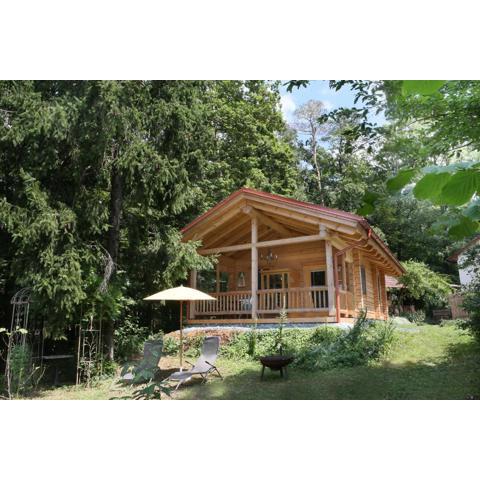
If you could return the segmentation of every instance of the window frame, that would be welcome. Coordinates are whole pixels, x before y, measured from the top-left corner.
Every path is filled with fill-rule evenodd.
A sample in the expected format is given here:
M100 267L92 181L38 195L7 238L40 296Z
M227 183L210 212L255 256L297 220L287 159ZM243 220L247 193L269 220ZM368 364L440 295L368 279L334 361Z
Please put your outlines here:
M367 281L367 277L366 268L364 264L360 265L360 278L361 290L362 296L366 296L368 294Z

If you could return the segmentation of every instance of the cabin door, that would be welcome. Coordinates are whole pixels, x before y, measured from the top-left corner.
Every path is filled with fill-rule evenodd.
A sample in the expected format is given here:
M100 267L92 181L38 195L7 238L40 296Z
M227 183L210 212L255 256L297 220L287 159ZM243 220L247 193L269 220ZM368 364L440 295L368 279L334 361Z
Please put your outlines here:
M276 310L284 308L282 307L288 308L288 295L287 291L289 283L289 274L285 271L277 271L273 272L263 272L261 276L261 288L264 290L282 290L278 292L269 292L268 299L269 297L269 309Z
M326 278L326 271L323 267L322 269L313 269L308 272L307 281L310 287L327 287ZM328 293L326 289L320 290L313 290L311 293L312 304L313 308L328 308Z

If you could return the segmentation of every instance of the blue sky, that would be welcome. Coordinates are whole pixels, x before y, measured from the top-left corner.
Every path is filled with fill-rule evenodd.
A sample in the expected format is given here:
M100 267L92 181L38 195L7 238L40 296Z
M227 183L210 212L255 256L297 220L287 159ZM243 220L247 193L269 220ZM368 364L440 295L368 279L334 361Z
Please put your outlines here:
M293 113L296 108L312 99L322 101L328 110L332 110L341 107L354 107L354 93L348 87L344 87L338 91L329 89L329 82L325 80L321 81L320 80L310 81L308 86L304 88L295 89L290 93L287 92L285 87L282 86L280 90L281 94L282 112L288 123L293 120ZM380 124L384 123L383 114L375 119Z

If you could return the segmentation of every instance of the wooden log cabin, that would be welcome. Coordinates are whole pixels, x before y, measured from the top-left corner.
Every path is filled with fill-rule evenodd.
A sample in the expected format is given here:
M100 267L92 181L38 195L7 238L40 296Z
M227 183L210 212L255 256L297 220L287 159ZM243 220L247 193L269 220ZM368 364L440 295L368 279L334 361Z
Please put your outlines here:
M365 219L357 215L260 191L241 188L186 226L182 231L184 241L194 240L201 241L200 255L217 255L218 261L215 272L190 272L190 286L210 293L217 301L191 302L187 320L187 324L206 324L277 323L280 311L285 307L290 323L348 322L357 317L361 309L366 309L369 318L388 319L388 309L385 276L399 277L403 272L403 268L384 243L373 231Z

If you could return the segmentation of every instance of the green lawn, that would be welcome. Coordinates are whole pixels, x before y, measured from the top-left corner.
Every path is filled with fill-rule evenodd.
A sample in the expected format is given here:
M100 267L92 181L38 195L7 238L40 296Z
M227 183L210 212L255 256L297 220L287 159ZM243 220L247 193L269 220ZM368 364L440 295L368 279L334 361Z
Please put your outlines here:
M180 399L463 399L471 397L480 398L480 351L469 334L453 326L420 326L397 332L400 339L386 359L375 365L371 366L337 369L324 372L307 372L291 367L288 380L282 380L276 372L266 372L264 381L260 381L260 365L253 361L235 361L219 358L218 365L225 379L212 378L206 385L196 382L181 388L172 397ZM128 395L128 389L116 387L114 379L100 382L95 388L64 387L41 392L38 398L53 399L107 399ZM162 360L167 367L172 367L177 359L166 358Z

